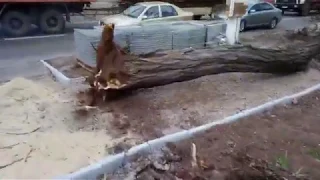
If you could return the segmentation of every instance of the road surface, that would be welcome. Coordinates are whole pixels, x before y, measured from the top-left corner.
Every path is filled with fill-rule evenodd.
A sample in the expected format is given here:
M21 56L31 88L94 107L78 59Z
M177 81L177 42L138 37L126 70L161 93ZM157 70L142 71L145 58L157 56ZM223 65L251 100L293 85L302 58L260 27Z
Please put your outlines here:
M76 21L74 23L67 26L66 34L52 35L43 35L31 36L19 38L8 38L4 37L0 38L0 82L7 81L15 77L21 76L26 77L36 77L42 75L45 71L44 67L39 61L43 59L47 59L59 56L68 55L74 54L73 33L73 29L76 28L89 29L98 24L98 21L89 20L84 22L82 19L82 22Z
M75 50L73 42L73 34L71 33L61 35L40 37L36 37L20 39L10 39L0 40L0 82L6 81L18 76L29 77L35 77L43 75L45 71L44 66L38 61L42 59L47 59L59 56L68 55L74 54ZM308 17L284 17L284 18L277 28L280 29L291 29L300 28L305 26L309 24ZM254 30L244 33L257 33L261 30Z

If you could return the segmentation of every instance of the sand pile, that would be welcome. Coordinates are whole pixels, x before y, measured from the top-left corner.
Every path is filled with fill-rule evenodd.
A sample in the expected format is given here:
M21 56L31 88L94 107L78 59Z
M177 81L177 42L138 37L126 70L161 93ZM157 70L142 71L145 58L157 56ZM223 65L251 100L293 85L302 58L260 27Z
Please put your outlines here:
M0 87L0 178L49 178L71 172L95 162L105 156L105 147L110 145L113 141L104 131L90 132L84 132L70 128L76 121L72 113L74 109L73 97L58 89L22 78L16 78ZM3 168L6 164L7 167Z
M59 99L54 91L46 87L26 79L21 78L17 78L1 86L0 87L0 96L1 100L0 102L1 116L0 118L1 122L1 126L11 130L18 130L22 128L27 124L32 127L35 126L41 122L41 119L48 118L54 120L55 116L49 117L53 115L49 112L50 108L56 108L59 101Z

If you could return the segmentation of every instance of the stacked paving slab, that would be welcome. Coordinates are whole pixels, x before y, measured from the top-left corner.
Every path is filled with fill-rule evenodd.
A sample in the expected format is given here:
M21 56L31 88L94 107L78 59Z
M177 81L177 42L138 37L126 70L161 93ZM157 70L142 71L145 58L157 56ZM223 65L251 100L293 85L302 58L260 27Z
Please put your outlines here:
M185 21L178 21L180 22L162 23L157 23L140 26L132 26L128 27L120 26L115 28L114 40L120 47L128 49L133 54L140 55L162 50L183 49L191 47L197 49L207 47L213 47L217 45L219 41L218 36L222 34L225 34L226 24L222 23L214 24L201 24L194 21L187 22ZM95 66L95 49L99 43L102 31L102 27L96 27L93 29L75 29L74 35L77 58L90 66Z

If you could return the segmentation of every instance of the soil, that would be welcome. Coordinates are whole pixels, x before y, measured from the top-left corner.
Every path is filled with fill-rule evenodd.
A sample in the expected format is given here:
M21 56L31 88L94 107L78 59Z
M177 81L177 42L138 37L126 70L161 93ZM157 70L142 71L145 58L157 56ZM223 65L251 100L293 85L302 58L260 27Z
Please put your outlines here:
M74 122L70 128L76 128L88 130L93 129L107 129L108 134L111 134L116 137L131 133L138 135L144 140L149 140L179 131L183 129L187 129L224 118L237 112L265 103L265 102L298 92L320 82L320 72L314 69L308 71L286 76L277 76L266 74L242 73L233 73L202 77L195 80L172 84L156 88L141 90L110 102L106 102L98 111L92 111L85 116L77 114L76 119L81 119L83 120ZM97 117L98 114L103 114L104 118ZM97 118L93 120L93 115Z
M316 57L310 62L310 67L312 67L312 68L320 70L320 55Z
M319 179L320 175L320 149L319 145L320 135L320 126L318 126L320 119L320 90L300 99L296 99L289 105L284 106L280 105L270 111L244 118L234 123L216 126L205 132L197 135L190 139L175 144L171 143L166 146L162 151L163 156L156 158L156 155L141 158L141 156L122 169L121 170L122 174L112 175L106 176L112 179L116 179L131 176L136 177L134 179L174 179L179 178L185 180L259 180L305 179L312 180ZM192 160L192 152L196 152L196 161ZM194 142L196 151L192 151L192 144ZM194 162L197 164L192 166L190 162Z
M79 65L76 58L72 56L68 56L64 57L61 57L47 60L46 62L61 72L66 76L69 78L87 77L91 75L91 73L86 70Z

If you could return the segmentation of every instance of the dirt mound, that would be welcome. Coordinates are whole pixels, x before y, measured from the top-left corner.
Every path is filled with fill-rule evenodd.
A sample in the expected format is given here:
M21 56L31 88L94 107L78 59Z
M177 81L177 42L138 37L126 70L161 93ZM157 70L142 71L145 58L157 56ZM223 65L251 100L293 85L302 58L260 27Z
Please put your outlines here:
M11 81L4 84L0 87L0 91L1 103L0 101L1 115L0 119L2 126L7 123L9 129L11 123L14 121L16 125L14 126L23 126L24 123L27 123L27 119L32 119L35 121L29 122L35 126L38 121L44 118L47 114L45 113L46 109L50 107L57 99L54 92L46 87L29 80L22 78L16 78Z
M37 82L22 78L17 78L0 86L0 153L0 177L6 179L46 179L65 174L79 169L102 158L105 154L105 148L109 148L116 139L110 137L103 131L88 132L84 131L71 129L72 127L76 127L75 122L80 120L74 118L72 112L74 109L73 98L70 93L57 86L51 80L45 80L45 82Z
M52 97L53 92L48 89L45 87L30 80L23 78L16 78L0 86L0 94L1 98L13 98L23 100L30 100L47 99Z

